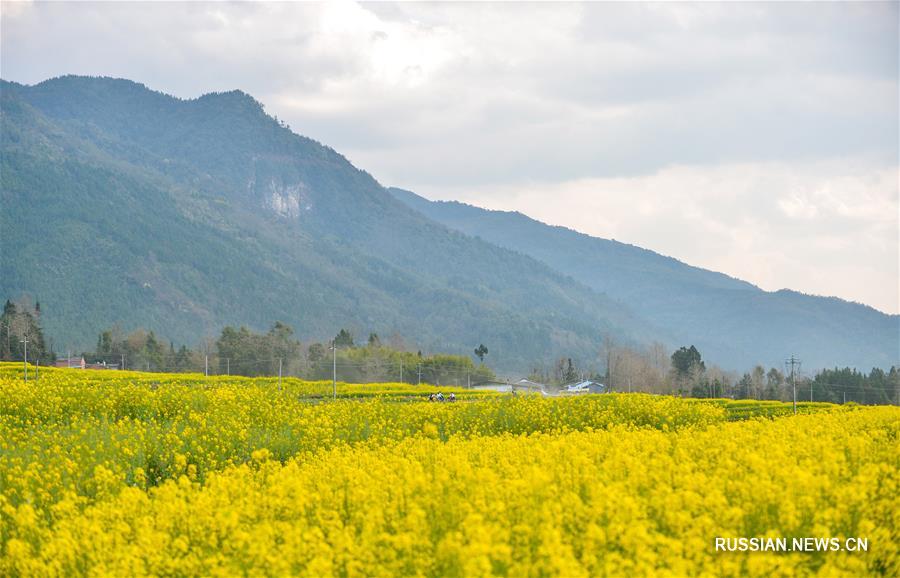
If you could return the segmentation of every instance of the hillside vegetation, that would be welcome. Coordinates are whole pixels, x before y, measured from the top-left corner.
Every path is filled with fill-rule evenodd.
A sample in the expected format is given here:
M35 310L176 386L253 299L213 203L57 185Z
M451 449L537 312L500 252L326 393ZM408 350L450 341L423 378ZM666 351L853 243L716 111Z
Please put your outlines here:
M447 229L395 200L383 187L332 149L298 135L265 113L260 103L238 90L182 101L130 81L102 78L62 77L31 86L2 83L2 203L3 248L0 269L0 292L14 299L26 293L45 305L45 327L59 345L86 348L101 330L118 322L127 330L140 326L181 343L216 335L224 324L262 329L281 319L307 338L322 339L347 326L357 333L399 333L429 351L467 352L480 343L491 343L493 364L501 368L523 368L534 359L550 359L560 353L593 358L602 333L612 333L634 342L649 339L656 331L615 302L525 256Z

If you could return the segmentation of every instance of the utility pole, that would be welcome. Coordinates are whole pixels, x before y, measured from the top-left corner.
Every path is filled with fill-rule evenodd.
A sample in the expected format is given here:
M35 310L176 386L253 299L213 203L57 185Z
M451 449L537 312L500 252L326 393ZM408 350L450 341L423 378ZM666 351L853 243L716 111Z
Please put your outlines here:
M844 391L843 394L843 404L846 404L846 391Z
M125 370L125 358L124 354L121 354L121 370Z
M418 378L417 385L421 385L421 364L417 364L417 372Z
M467 388L471 388L471 386L470 373L468 369L466 370L467 382Z
M800 360L796 358L792 355L790 359L786 361L786 365L790 364L790 378L792 386L793 400L793 411L795 415L797 412L797 398L796 391L795 372L794 368L800 365ZM812 392L812 385L811 390Z
M208 366L208 354L206 354L205 357L205 375L207 378L209 374L208 371L209 367Z
M336 400L336 340L332 340L333 362L333 399Z
M226 358L226 375L229 375L230 377L230 358Z
M24 344L24 357L23 361L24 377L26 383L28 379L27 364L27 345L28 341L26 336L19 342Z
M403 360L401 356L400 363L400 381L402 384L403 380Z

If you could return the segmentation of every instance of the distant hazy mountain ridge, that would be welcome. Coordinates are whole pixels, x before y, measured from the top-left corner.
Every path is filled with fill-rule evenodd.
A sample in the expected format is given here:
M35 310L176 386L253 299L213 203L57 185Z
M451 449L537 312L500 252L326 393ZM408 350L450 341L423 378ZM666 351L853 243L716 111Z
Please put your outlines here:
M614 241L591 237L563 227L550 226L518 213L487 210L456 202L432 202L406 190L391 188L391 193L414 209L447 226L538 259L565 274L628 305L631 310L651 320L680 343L695 343L705 356L727 367L744 368L756 362L778 367L788 355L798 354L809 368L848 365L869 368L873 366L888 367L900 360L900 316L884 314L870 307L833 298L811 296L787 290L767 293L754 285L722 274L697 268L646 249Z

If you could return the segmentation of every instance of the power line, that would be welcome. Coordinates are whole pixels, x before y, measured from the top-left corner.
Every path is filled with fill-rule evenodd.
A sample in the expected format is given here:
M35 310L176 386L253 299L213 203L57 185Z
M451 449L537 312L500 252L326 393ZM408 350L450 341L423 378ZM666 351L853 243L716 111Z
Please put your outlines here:
M792 385L793 399L793 413L796 414L797 412L797 400L796 389L795 370L795 366L799 368L801 363L799 359L792 355L789 360L785 362L786 365L790 364L790 380ZM811 392L810 396L812 402L812 389L809 391Z

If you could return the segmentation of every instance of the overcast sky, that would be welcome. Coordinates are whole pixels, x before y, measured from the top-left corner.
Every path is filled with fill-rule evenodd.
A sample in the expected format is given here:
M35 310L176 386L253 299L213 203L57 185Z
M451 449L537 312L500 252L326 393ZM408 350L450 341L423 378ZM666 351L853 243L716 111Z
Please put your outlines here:
M543 221L643 246L697 265L749 280L770 291L784 287L859 301L896 314L900 308L900 207L898 203L898 3L712 3L484 4L109 3L47 4L2 2L0 72L5 79L31 84L65 73L126 77L182 98L236 88L249 92L296 131L332 146L384 184L404 187L430 198L459 200L489 208L518 210Z

